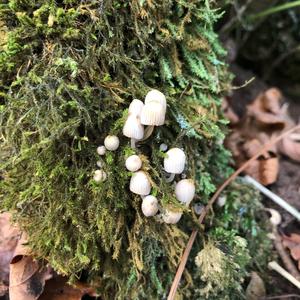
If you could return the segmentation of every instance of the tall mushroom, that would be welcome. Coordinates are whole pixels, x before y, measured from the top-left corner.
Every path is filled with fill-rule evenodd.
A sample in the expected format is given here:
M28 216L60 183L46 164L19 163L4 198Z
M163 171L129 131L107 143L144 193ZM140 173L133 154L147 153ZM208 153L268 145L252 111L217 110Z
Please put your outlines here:
M143 139L144 133L144 127L141 123L140 118L142 110L144 106L143 102L141 100L135 99L131 102L131 103L128 111L129 113L126 121L123 128L123 134L131 139L131 146L134 150L136 141L139 140Z
M146 128L143 140L147 139L152 133L154 128L154 126L159 126L163 125L165 121L166 107L166 99L164 95L160 92L157 90L151 90L146 96L145 100L145 104L142 110L141 115L141 123L144 125L148 125L148 127Z
M175 174L181 174L183 171L185 166L186 156L184 152L179 148L171 148L171 149L167 151L166 156L164 159L164 170L169 173L170 173L170 177L166 179L167 182L171 182L174 180Z

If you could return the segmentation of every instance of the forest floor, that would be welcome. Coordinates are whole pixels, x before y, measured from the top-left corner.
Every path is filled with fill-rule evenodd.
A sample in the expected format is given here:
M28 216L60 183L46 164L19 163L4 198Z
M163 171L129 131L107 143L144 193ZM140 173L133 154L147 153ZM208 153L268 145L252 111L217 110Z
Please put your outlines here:
M268 188L298 210L300 212L300 162L297 162L283 155L280 155L279 162L280 167L277 179L274 183L268 186ZM236 89L230 97L230 104L239 117L243 117L245 115L247 105L251 104L256 97L261 93L272 86L269 86L250 71L245 70L234 64L233 63L231 70L235 76L233 83L234 86L241 86L251 78L255 78L251 83L240 89ZM298 234L300 235L300 229L299 224L296 219L292 215L282 208L266 197L263 198L265 208L266 207L276 209L280 214L282 218L282 222L278 229L283 235ZM294 286L275 272L269 271L272 278L273 285L279 288L284 294L284 299L300 299L299 289ZM284 103L288 103L288 113L297 124L300 120L300 104L284 96ZM281 298L273 298L266 298L269 299L283 299Z

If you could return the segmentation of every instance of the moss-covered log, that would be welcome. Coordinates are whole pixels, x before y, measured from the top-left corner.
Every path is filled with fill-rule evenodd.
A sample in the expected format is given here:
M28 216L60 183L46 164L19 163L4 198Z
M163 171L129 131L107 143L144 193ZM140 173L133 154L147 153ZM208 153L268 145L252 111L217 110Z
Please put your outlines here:
M187 239L187 229L195 226L195 214L178 203L171 187L164 179L162 167L163 154L159 149L160 143L183 148L188 156L185 175L196 180L198 201L205 203L217 184L230 172L227 166L228 154L221 144L226 122L220 115L220 94L229 86L229 76L223 58L225 54L212 27L220 14L208 0L196 1L187 0L75 1L9 0L2 2L0 8L1 32L0 75L1 177L0 186L1 208L12 211L16 220L28 234L33 256L47 260L57 271L74 279L80 277L92 282L99 290L104 300L114 295L116 299L161 299L168 289ZM124 167L126 157L133 152L128 139L122 136L122 128L129 103L135 98L143 99L152 87L166 94L168 106L165 126L157 128L151 138L140 144L135 153L143 154L143 169L152 179L152 193L156 194L162 208L184 211L184 217L177 226L163 223L158 217L146 218L141 211L141 199L129 192L130 173ZM92 181L97 159L96 149L108 134L118 135L121 143L117 152L107 152L103 160L104 169L108 176L106 181L100 184ZM192 296L191 291L186 289L181 293ZM193 283L187 275L189 286Z

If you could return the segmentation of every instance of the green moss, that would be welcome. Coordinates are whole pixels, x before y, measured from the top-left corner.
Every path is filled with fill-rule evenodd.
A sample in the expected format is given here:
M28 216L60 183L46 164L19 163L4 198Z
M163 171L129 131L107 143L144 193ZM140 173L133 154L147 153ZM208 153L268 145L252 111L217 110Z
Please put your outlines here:
M136 151L145 154L143 167L152 179L153 189L163 206L183 211L188 220L192 213L179 205L170 186L163 180L162 153L158 151L160 143L165 142L171 147L176 145L185 149L188 163L187 176L196 180L198 195L204 202L228 172L227 164L228 154L218 142L224 137L225 123L220 114L220 93L228 87L230 77L222 60L224 53L212 28L219 15L218 11L210 7L210 1L169 0L127 1L71 1L9 0L1 2L0 17L9 33L0 55L0 96L1 176L0 187L1 209L10 210L23 229L27 232L34 257L46 259L58 271L75 279L86 273L87 280L99 288L103 300L115 295L115 299L161 298L168 288L187 239L186 228L188 223L183 220L179 226L171 226L160 222L158 218L145 218L140 210L141 199L130 193L128 187L130 175L124 167L125 157L131 153L128 139L122 136L122 127L130 101L134 98L142 99L151 88L157 88L166 94L168 103L166 125L155 130L155 134ZM107 135L113 133L120 137L121 145L116 153L108 152L103 160L108 179L98 185L92 179L97 160L96 149Z

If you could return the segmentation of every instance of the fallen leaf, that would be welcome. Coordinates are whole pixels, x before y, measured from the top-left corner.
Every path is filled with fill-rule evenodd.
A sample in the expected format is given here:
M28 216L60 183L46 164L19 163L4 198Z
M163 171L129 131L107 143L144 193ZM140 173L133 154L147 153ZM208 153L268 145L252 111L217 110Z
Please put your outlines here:
M255 272L251 272L251 278L250 282L247 287L246 292L246 300L258 300L264 298L266 295L266 291L264 283L260 276Z
M32 259L29 255L29 250L25 243L27 239L25 234L23 233L15 249L14 255L12 259L10 264L9 287L9 294L10 300L35 300L39 298L43 291L46 280L50 279L52 276L51 269L46 267L41 266L39 262Z
M300 235L295 233L293 233L289 236L282 234L282 243L284 247L288 248L293 259L298 262L298 268L300 271Z
M292 134L282 139L278 146L279 151L283 154L296 161L300 161L300 138L298 134Z
M67 279L61 276L57 276L46 282L44 293L40 296L39 300L81 300L84 295L88 295L94 297L98 296L97 295L94 289L82 283L79 283L74 286L67 284Z
M231 124L237 124L240 120L239 116L235 113L229 105L228 100L224 96L222 103L222 109L226 118L228 118Z
M274 114L279 114L281 113L282 101L282 96L281 92L276 88L274 87L269 89L263 94L262 101L263 107L265 110Z
M249 175L264 185L269 185L273 183L277 180L279 168L279 162L277 157L273 157L265 158L261 156L258 159L254 161L246 168L245 173Z
M12 258L20 236L20 232L18 228L12 225L10 221L11 215L6 212L1 214L0 215L0 279L3 283L8 284L9 276L9 268L10 262Z

